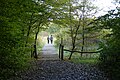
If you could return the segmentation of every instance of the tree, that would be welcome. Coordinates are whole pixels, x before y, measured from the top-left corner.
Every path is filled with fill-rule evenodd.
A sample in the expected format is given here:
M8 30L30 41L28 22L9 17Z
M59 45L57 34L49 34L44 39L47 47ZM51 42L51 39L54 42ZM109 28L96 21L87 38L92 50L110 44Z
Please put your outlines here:
M31 50L31 46L33 43L36 44L36 41L38 33L41 28L41 30L43 29L41 26L49 21L48 20L48 19L51 14L49 13L51 12L47 12L47 9L49 9L49 7L41 1L25 0L26 1L20 0L19 1L13 0L9 0L11 1L5 0L1 0L0 3L0 35L1 33L0 40L0 59L1 57L0 66L0 79L7 79L11 77L9 76L15 75L15 72L20 70L24 69L27 64L29 60ZM35 39L34 37L35 34Z
M79 40L77 39L81 37L79 36L78 38L78 36L80 33L81 32L82 41L82 45L81 50L83 52L86 50L84 49L85 43L85 34L88 34L85 32L87 27L89 27L89 23L90 23L92 19L91 20L88 18L92 18L92 17L96 12L97 10L95 9L97 8L92 5L91 6L91 2L87 0L79 1L80 0L76 0L72 2L74 3L72 4L76 4L73 6L71 4L69 9L70 9L69 15L70 13L69 17L70 15L70 26L71 30L70 28L71 36L72 44L73 48L72 46L72 51L77 50L77 44L78 44L80 43L75 43ZM73 53L73 51L70 55L69 59L71 59L71 57ZM71 16L75 16L74 17L72 20ZM82 57L82 52L81 55Z
M118 80L120 78L119 76L120 70L119 65L120 67L119 59L120 61L120 46L119 48L120 44L120 31L119 33L120 27L119 28L120 24L120 17L119 19L120 15L120 10L118 6L116 9L108 11L108 13L103 16L99 17L95 22L98 24L96 25L98 26L94 27L100 31L104 29L108 30L111 32L107 34L103 37L100 48L102 48L102 51L100 53L100 61L101 61L104 66L105 64L105 69L110 76L109 77L114 80ZM107 66L107 70L106 68Z
M28 54L22 54L25 52L27 53L25 46L24 48L25 39L24 32L25 28L23 26L27 25L23 23L23 19L22 15L26 15L24 11L25 10L24 3L23 4L22 0L17 1L15 0L11 0L9 1L5 0L1 0L0 3L0 10L1 8L0 13L0 35L1 33L0 40L0 59L1 57L0 65L1 63L0 70L1 71L0 74L1 76L0 77L1 79L5 79L7 78L18 70L22 68L22 70L25 65L24 65L28 60L27 61L28 57L27 59ZM25 2L27 2L26 0Z

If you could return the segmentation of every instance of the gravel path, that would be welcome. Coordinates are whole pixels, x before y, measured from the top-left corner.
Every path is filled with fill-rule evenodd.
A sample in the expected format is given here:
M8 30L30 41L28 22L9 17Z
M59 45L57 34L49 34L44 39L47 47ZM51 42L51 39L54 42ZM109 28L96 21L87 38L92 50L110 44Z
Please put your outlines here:
M17 74L17 76L13 78L9 79L10 80L109 80L105 77L104 73L99 70L98 69L98 68L94 66L96 65L84 64L76 64L71 62L65 61L63 61L59 60L58 55L57 56L56 51L53 45L51 44L47 44L43 47L42 51L41 58L36 61L33 61L31 66L33 66L27 70Z
M58 57L57 51L54 46L53 44L45 44L43 48L42 49L41 54L39 58L41 59L39 60L59 60L59 55Z
M17 78L14 79L17 80L108 80L105 76L103 72L99 71L94 65L84 64L76 64L69 62L65 61L53 60L39 60L35 63L34 64L34 68L31 69L19 74Z

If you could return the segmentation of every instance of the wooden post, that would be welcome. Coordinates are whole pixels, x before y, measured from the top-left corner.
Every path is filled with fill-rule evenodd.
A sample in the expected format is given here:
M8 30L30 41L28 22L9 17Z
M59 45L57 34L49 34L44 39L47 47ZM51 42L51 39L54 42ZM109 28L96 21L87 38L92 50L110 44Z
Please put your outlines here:
M61 43L59 46L59 59L61 55Z
M61 36L61 44L63 44L63 38Z
M34 52L33 50L34 58L38 59L36 58L38 58L37 53L36 45L34 45Z
M61 45L61 60L63 60L64 53L64 49L63 51L64 47L65 46Z

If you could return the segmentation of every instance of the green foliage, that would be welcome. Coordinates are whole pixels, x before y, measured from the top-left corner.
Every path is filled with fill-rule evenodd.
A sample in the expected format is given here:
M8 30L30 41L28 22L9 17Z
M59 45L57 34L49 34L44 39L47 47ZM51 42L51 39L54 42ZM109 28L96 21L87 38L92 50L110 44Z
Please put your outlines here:
M81 57L83 58L76 58L78 59L75 58L71 59L72 62L77 63L90 64L97 64L98 63L98 59L96 58L85 58Z
M63 5L61 9L60 7L61 12L60 14L62 15L58 16L59 18L60 19L55 22L60 24L64 27L61 27L60 32L61 33L57 34L57 39L56 43L60 43L61 42L61 38L63 38L62 44L65 46L63 47L70 50L87 51L94 51L98 48L95 47L97 46L96 44L97 40L96 33L93 31L89 32L86 30L92 26L88 24L92 21L94 20L89 18L93 15L94 15L94 11L96 11L97 10L95 6L91 4L92 3L88 0L82 0L84 1L77 0L79 1L73 0L69 0L65 5L65 6ZM70 56L69 60L71 58ZM71 54L72 56L72 53Z
M36 13L40 11L44 13L45 7L44 10L40 7L44 7L42 5L38 5L38 4L31 0L24 0L26 1L20 0L0 0L0 60L1 58L0 63L0 80L6 80L15 74L17 71L25 69L25 68L28 64L30 56L31 48L32 50L31 46L34 42L34 31L35 25L33 26L34 23L38 21L39 22L40 20L37 14L39 13ZM26 36L28 32L28 26L32 26L31 30L30 31L29 36L30 37ZM26 40L27 42L27 47L26 44ZM31 14L34 13L34 15ZM43 22L45 22L46 18L45 20ZM42 23L42 19L41 22Z
M68 0L63 1L59 0L59 2L52 0L54 1L46 0L47 1L39 0L4 0L0 0L0 60L0 79L4 79L4 80L8 79L11 75L15 74L15 72L25 68L26 65L29 60L30 54L30 52L34 50L33 47L33 45L39 45L37 46L41 48L42 46L43 45L41 40L40 39L38 43L37 41L37 37L40 30L41 31L47 29L47 27L42 25L48 24L48 21L51 21L57 19L55 16L56 16L56 14L55 10L60 11L59 9L61 4L66 2ZM40 50L39 48L38 50Z
M99 57L99 54L93 53L95 54L85 54L81 57L80 58L80 53L74 53L70 61L76 63L90 64L95 64L99 63L99 59L98 61ZM66 52L64 53L64 57L67 61L70 54L70 52Z
M60 27L56 24L52 23L48 25L50 26L47 30L47 32L51 33L49 34L54 34L58 32L59 32Z
M120 66L119 68L120 64L120 46L119 48L120 44L120 17L119 19L120 15L120 9L117 8L117 9L109 11L108 14L107 14L103 16L98 18L99 23L103 25L98 27L101 28L103 31L103 29L107 29L111 30L111 33L107 34L109 35L104 36L104 40L100 43L100 48L102 48L103 49L100 54L100 61L101 61L103 65L105 65L104 67L107 72L108 73L109 73L111 79L114 80L119 80L120 78L120 74L119 76L120 72ZM106 68L107 66L107 70Z
M103 50L104 52L102 54L106 54L107 56L106 57L109 57L109 58L104 58L107 59L108 61L111 60L111 61L114 61L113 59L115 59L118 60L119 58L118 56L119 56L119 52L120 52L119 46L120 46L119 40L120 40L120 33L119 33L120 27L119 26L120 26L119 20L120 21L120 18L118 18L119 17L119 10L118 9L116 10L117 11L117 13L114 13L115 10L110 11L108 14L102 17L101 17L102 19L101 20L103 21L103 25L105 26L103 28L107 28L112 30L112 32L110 36L107 36L105 37L107 42L103 44L102 48L103 47ZM110 58L110 56L112 57L113 56L113 59L112 58ZM105 17L103 18L103 17ZM110 58L110 59L109 58ZM103 60L104 60L104 59ZM105 61L106 61L106 60Z
M21 29L20 31L20 26L16 24L18 23L9 22L5 20L0 20L1 25L0 28L0 35L1 33L0 38L0 60L1 58L0 62L1 66L0 67L0 72L1 70L0 74L0 76L1 74L0 79L6 79L11 75L12 75L18 70L23 69L23 68L26 64L28 58L26 57L29 56L23 53L26 52L24 45L24 39L22 33Z

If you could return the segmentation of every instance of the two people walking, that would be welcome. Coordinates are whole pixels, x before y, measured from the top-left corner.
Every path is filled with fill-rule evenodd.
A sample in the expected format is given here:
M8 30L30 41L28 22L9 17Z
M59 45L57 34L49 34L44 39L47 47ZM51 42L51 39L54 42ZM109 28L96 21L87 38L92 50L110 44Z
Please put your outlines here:
M47 39L49 45L50 41L52 45L53 41L53 37L51 34L50 38L48 35Z

